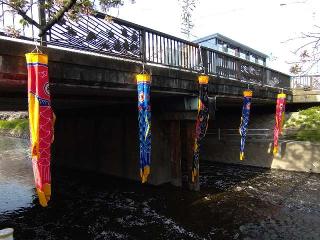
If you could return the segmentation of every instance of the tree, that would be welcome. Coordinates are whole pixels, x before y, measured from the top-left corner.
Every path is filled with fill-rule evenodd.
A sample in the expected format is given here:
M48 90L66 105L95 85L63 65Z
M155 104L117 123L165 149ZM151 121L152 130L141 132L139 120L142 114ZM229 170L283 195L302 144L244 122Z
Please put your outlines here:
M178 0L180 1L182 5L181 22L182 27L180 32L186 35L188 39L190 39L192 28L193 30L194 25L192 19L192 13L196 7L198 0Z
M19 23L24 27L30 25L32 25L39 29L39 37L43 37L52 27L55 24L61 20L65 16L75 21L81 14L90 15L94 14L97 10L101 10L107 12L111 8L122 6L125 2L122 0L99 0L99 4L95 4L95 0L37 0L0 0L0 5L3 4L9 8L5 11L10 11L14 14L19 14L22 18ZM28 12L36 3L39 7L39 13L40 17L39 21L35 20L28 16ZM17 35L16 30L13 26L9 26L7 30L12 33ZM42 16L47 16L49 11L54 14L48 19L46 19ZM133 4L134 0L130 0Z
M320 26L314 25L314 31L305 33L301 33L300 37L290 39L285 42L292 42L299 46L292 52L296 55L296 60L289 62L291 64L290 71L293 74L297 74L301 75L306 74L313 70L313 68L319 64L320 58Z
M289 71L293 74L298 75L303 75L313 71L315 66L319 65L320 55L320 25L314 25L309 32L303 32L297 37L291 38L284 42L284 43L288 44L292 44L290 48L295 49L291 52L295 55L295 60L288 62L291 66ZM301 7L307 4L308 0L303 0L299 1L295 1L286 3L281 3L279 7L284 7L290 5L295 5L299 4ZM312 12L313 18L315 17L317 9L311 2Z

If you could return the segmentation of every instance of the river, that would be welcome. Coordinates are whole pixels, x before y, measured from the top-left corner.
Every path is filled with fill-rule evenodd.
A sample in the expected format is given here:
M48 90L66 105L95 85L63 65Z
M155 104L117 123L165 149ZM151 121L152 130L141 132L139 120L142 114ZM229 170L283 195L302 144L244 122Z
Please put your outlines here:
M320 175L315 174L291 172L233 165L226 165L202 161L200 182L201 192L191 192L187 190L173 187L168 184L155 187L121 179L87 172L71 171L64 169L53 169L53 196L48 208L41 208L34 193L33 176L28 150L28 141L9 137L0 137L0 229L12 226L15 230L15 239L146 239L300 239L320 239Z

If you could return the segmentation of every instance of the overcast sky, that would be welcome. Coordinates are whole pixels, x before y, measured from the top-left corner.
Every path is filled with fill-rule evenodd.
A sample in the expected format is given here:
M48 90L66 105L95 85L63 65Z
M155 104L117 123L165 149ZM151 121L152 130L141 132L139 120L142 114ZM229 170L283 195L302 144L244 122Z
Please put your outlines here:
M197 7L193 13L193 19L195 26L191 33L195 36L191 40L215 33L220 33L226 36L271 56L273 60L268 62L268 66L287 73L290 67L285 62L292 60L292 55L290 52L295 49L294 43L282 43L291 38L297 37L302 32L312 31L312 26L319 23L320 17L320 0L212 0L198 0ZM129 21L180 37L185 38L180 32L181 26L180 13L181 15L181 3L177 0L136 0L136 4L132 4L127 0L124 6L119 9L119 14L115 9L112 14Z

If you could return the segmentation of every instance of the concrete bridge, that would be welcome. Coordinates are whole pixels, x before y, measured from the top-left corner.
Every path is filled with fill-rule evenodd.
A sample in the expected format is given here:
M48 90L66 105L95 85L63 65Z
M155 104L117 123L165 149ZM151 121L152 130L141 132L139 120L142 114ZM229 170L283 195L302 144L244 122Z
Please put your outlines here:
M191 172L198 90L197 77L200 71L210 75L209 88L209 95L211 99L212 113L216 103L222 108L230 106L241 106L243 91L249 86L254 93L253 103L257 106L274 106L277 93L282 89L288 94L288 101L292 101L289 76L252 62L207 48L200 48L197 44L117 19L110 23L104 20L104 16L96 15L92 21L102 22L108 31L107 35L98 30L89 29L87 33L83 33L81 22L71 31L67 22L61 22L53 28L46 47L40 49L49 56L49 73L52 104L57 117L55 132L55 141L52 148L53 156L52 164L81 169L96 171L138 180L138 132L135 75L142 71L142 62L148 71L152 72L152 158L150 183L155 184L171 182L175 185L181 185L182 170ZM27 109L27 75L24 54L33 50L34 44L10 38L2 38L0 42L0 110L14 110ZM117 32L115 26L121 29L118 39L114 36ZM79 36L80 32L75 31L81 28L83 36ZM113 50L107 49L112 42ZM101 39L105 40L102 47ZM102 51L98 51L98 45Z

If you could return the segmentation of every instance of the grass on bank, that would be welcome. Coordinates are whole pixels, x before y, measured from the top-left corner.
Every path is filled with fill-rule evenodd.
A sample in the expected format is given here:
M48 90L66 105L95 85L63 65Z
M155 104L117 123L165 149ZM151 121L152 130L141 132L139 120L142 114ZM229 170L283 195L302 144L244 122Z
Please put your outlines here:
M12 133L15 134L19 134L28 133L29 129L29 124L28 119L16 119L14 120L0 120L0 130L8 130Z
M298 113L292 115L285 123L284 127L287 131L286 138L291 139L302 141L320 142L320 106L315 106L317 107L312 107L307 109L298 111Z

